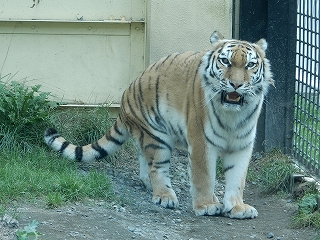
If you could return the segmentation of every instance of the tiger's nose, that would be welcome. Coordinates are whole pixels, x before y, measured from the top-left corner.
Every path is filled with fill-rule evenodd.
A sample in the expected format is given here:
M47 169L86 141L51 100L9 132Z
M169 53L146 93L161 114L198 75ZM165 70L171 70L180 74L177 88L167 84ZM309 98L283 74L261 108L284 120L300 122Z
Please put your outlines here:
M239 84L230 82L230 84L235 90L242 86L244 84Z

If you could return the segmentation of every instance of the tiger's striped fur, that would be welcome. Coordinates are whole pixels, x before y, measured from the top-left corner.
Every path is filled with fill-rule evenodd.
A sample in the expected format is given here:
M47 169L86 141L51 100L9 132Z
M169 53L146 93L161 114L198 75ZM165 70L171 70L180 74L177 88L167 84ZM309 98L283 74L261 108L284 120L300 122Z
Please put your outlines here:
M54 129L48 129L45 133L45 140L47 144L68 158L86 162L101 158L113 153L124 143L129 136L134 138L139 148L138 155L140 166L140 177L146 186L153 191L153 202L164 207L173 208L178 206L178 200L172 187L169 175L170 158L172 151L175 147L185 148L188 152L190 167L191 191L193 202L193 207L196 215L212 215L223 214L232 218L252 218L257 217L258 213L254 207L243 203L243 193L248 165L251 157L255 136L258 117L269 85L273 83L269 63L265 56L266 42L263 38L255 44L243 41L224 39L218 32L214 32L211 37L212 48L208 51L176 53L168 56L148 67L137 80L133 82L123 94L119 116L111 129L100 139L96 142L85 146L76 146L68 142ZM214 193L216 173L216 161L219 155L223 158L226 182L225 194L222 205Z

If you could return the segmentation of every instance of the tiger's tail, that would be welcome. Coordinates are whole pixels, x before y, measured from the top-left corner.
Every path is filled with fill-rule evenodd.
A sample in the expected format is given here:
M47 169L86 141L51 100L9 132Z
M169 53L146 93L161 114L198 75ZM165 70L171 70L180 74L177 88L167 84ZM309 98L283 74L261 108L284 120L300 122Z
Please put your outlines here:
M129 134L125 125L124 125L121 120L119 116L115 123L102 138L95 142L84 146L77 146L69 142L61 136L55 129L51 128L47 129L44 134L44 139L47 145L59 152L63 156L69 159L79 161L88 162L103 158L107 156L112 154L120 148L123 143L127 140Z

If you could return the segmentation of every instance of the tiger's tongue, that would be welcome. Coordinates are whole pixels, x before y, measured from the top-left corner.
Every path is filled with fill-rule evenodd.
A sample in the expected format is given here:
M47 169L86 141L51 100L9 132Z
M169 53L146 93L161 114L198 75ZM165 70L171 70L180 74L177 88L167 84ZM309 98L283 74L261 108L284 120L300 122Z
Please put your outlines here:
M226 98L227 101L231 101L238 102L240 101L240 94L235 91L233 92L227 93Z

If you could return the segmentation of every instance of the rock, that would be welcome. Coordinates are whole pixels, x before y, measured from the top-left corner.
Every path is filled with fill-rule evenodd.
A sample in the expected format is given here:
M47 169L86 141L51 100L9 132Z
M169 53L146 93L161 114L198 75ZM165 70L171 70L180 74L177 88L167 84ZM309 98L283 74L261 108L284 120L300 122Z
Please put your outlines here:
M267 236L267 238L273 238L274 236L274 235L271 231Z
M5 214L2 219L2 220L6 226L8 226L10 228L14 228L19 226L19 222L18 221L7 214Z

